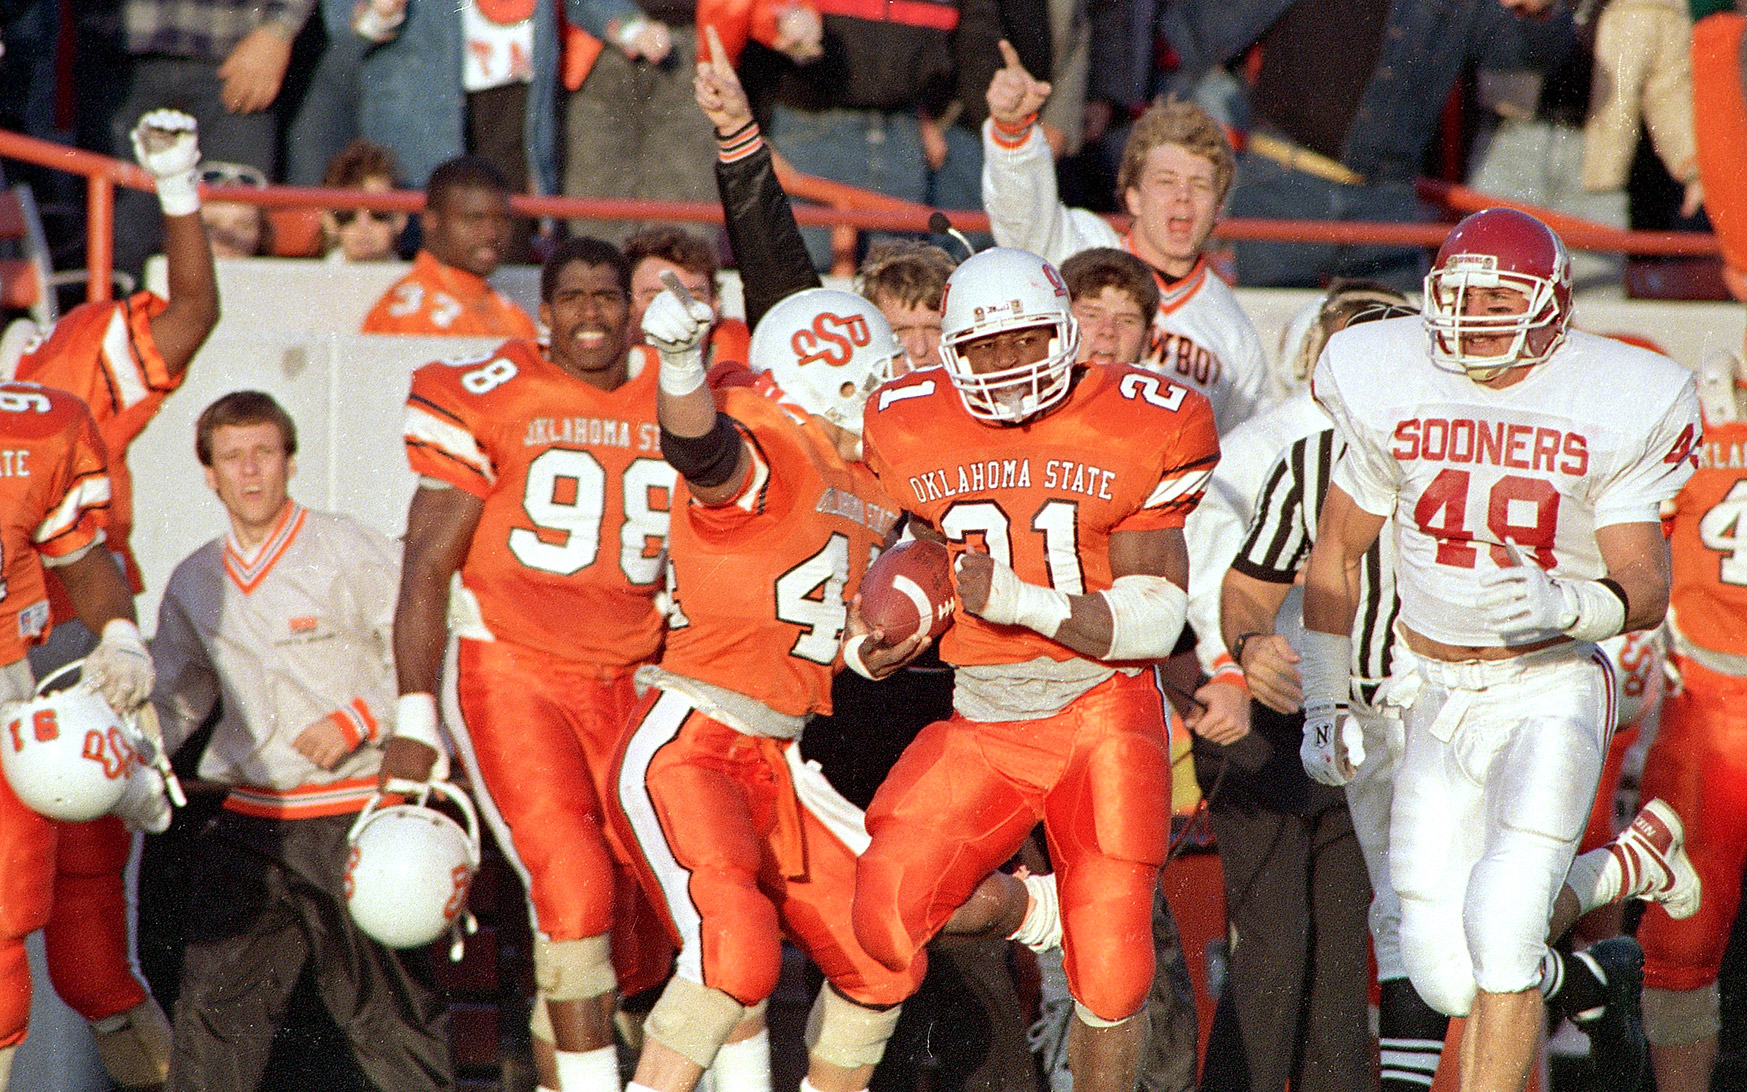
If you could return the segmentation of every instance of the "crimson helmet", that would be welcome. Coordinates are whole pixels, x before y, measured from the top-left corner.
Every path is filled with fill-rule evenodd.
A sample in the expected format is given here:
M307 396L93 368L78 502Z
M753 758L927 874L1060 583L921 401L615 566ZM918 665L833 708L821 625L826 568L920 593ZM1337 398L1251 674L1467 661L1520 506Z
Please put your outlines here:
M1433 362L1460 368L1477 381L1485 381L1508 369L1543 363L1563 341L1572 311L1569 256L1563 243L1546 224L1527 214L1506 208L1492 208L1467 216L1453 229L1440 248L1424 286L1424 321L1430 335ZM1520 291L1529 303L1524 313L1508 315L1465 314L1469 290L1503 287ZM1510 336L1511 343L1503 353L1481 356L1464 350L1464 338Z

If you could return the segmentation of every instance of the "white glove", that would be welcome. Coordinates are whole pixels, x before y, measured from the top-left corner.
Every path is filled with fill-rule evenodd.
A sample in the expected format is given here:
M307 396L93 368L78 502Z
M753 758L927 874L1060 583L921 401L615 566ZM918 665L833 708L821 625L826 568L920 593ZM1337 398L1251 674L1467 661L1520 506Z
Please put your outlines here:
M1318 782L1332 786L1343 786L1365 760L1362 726L1344 705L1324 705L1306 706L1304 732L1300 750L1301 762L1307 774Z
M163 774L151 765L141 765L132 772L125 785L121 798L110 812L120 818L129 830L151 833L162 833L170 826L172 809Z
M646 339L657 348L661 358L659 377L660 388L671 396L683 396L703 386L705 378L702 347L715 316L710 307L698 300L683 301L670 289L660 293L645 311L641 325Z
M197 139L197 123L192 116L177 110L160 109L145 113L130 134L137 161L155 177L161 208L166 216L180 216L198 211L200 204L195 172L200 156Z
M137 627L133 622L120 618L110 620L104 627L99 645L84 659L81 679L96 689L117 712L129 713L148 698L155 682L155 670L149 653Z

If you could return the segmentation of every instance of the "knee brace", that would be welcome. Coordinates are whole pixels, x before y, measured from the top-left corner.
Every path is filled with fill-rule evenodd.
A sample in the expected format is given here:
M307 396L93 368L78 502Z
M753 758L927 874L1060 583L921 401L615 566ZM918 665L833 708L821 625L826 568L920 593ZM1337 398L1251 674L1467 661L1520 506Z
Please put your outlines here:
M1651 1044L1662 1046L1685 1045L1716 1037L1720 1031L1720 992L1718 983L1714 981L1707 986L1685 991L1675 991L1646 986L1642 992L1642 1017L1646 1037Z
M902 1006L881 1010L869 1009L846 999L827 983L822 985L810 1012L805 1034L809 1055L838 1068L849 1069L877 1065L883 1056L887 1042L895 1028Z
M553 1001L570 1001L584 999L615 991L616 981L611 961L610 942L607 933L571 941L553 941L541 936L536 939L534 955L535 980L541 995Z
M156 1000L148 996L144 1001L123 1013L90 1023L100 1058L110 1077L123 1089L160 1086L168 1079L172 1028Z
M677 975L670 979L644 1023L644 1034L705 1069L711 1066L717 1052L735 1027L750 1010L730 995Z

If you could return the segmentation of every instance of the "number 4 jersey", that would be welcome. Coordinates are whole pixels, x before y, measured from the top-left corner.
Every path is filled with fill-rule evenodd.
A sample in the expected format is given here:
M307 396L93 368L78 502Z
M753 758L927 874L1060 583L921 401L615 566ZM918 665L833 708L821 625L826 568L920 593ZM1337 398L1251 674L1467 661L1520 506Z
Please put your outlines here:
M1598 579L1607 574L1594 534L1599 526L1658 521L1660 508L1691 475L1701 426L1692 374L1668 358L1609 339L1573 331L1551 357L1511 387L1496 391L1433 365L1421 319L1401 318L1356 326L1332 336L1313 377L1314 396L1332 416L1348 448L1332 479L1367 513L1392 517L1397 547L1397 576L1403 624L1436 641L1475 648L1505 643L1476 604L1479 572L1515 564L1511 551L1561 578Z
M491 636L565 658L621 669L650 659L661 645L662 621L654 600L660 588L674 472L662 458L655 415L656 363L652 350L632 349L630 379L615 391L601 391L550 363L534 341L510 340L485 359L428 364L413 375L404 436L412 470L422 477L470 492L485 503L460 574L462 586ZM460 624L462 636L484 636Z
M955 557L967 549L984 550L1013 568L1020 579L1075 595L1102 591L1112 586L1109 541L1115 531L1180 528L1199 500L1220 454L1212 411L1205 396L1135 367L1084 368L1066 402L1044 416L1010 428L983 424L970 417L942 369L920 371L881 387L866 404L864 434L868 462L902 505L941 530ZM961 605L941 643L942 658L959 665L1022 663L1042 655L1063 661L1076 655L1069 648L1022 627L997 626L965 613Z

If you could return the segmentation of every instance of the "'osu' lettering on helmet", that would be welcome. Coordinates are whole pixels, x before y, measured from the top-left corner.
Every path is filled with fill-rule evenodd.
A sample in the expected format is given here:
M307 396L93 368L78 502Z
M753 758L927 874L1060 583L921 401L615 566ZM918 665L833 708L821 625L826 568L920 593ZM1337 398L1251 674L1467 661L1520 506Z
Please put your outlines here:
M872 336L866 318L859 314L842 315L832 312L820 312L809 326L794 331L791 342L800 366L819 360L833 367L841 367L852 359L854 349L869 346Z

